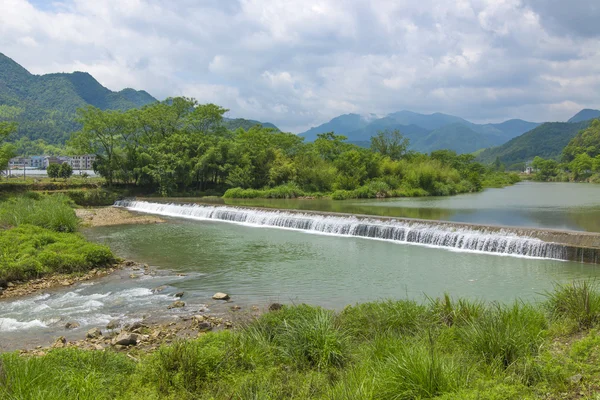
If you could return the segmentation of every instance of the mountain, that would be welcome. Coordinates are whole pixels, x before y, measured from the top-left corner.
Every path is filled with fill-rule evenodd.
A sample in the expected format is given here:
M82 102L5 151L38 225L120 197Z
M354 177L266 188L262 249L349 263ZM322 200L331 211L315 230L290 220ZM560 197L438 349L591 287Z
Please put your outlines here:
M570 119L567 121L571 123L586 121L598 118L600 118L600 110L587 109L583 109Z
M317 140L317 135L322 133L333 132L339 135L345 135L353 131L363 128L368 125L370 121L369 119L357 114L347 114L336 117L324 124L312 128L300 134L299 135L304 137L306 142Z
M348 114L337 117L326 123L299 134L309 141L315 140L318 134L332 131L338 134L342 134L348 137L348 141L354 143L367 144L372 136L385 129L392 130L398 129L402 134L410 140L410 148L417 151L428 152L439 149L450 148L460 153L469 153L481 148L499 145L539 125L535 123L521 120L511 120L497 124L476 124L459 117L440 113L428 114L421 114L409 111L394 112L382 118L377 118L373 115L366 117L355 114Z
M93 76L85 72L63 73L55 73L44 75L34 75L4 54L0 53L0 119L15 119L18 123L17 138L24 136L33 140L41 138L50 143L63 143L79 126L75 119L77 109L90 105L103 109L124 110L141 107L157 100L145 91L138 91L128 88L118 92L114 92L101 85Z
M280 131L278 127L271 123L265 123L258 121L253 120L249 120L241 118L234 119L224 118L223 120L223 124L227 129L232 130L236 130L240 128L247 130L257 125L260 125L266 128L271 128Z
M504 138L493 135L488 135L477 132L464 124L459 122L446 125L432 131L425 136L420 138L413 143L412 148L418 151L428 153L435 150L444 149L454 150L458 153L471 153L479 149L497 145L504 143Z
M499 160L509 167L516 164L523 163L531 160L536 156L558 159L561 155L563 149L577 134L581 130L586 128L590 125L590 121L584 121L582 122L559 122L545 123L522 135L517 137L498 147L487 149L478 154L477 159L482 162L487 163L494 162L498 156Z

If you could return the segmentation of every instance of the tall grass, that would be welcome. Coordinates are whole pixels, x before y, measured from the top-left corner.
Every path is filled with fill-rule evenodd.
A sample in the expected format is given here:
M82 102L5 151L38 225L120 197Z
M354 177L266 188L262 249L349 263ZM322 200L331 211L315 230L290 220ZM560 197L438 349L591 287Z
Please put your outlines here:
M544 314L538 309L530 305L517 302L510 306L495 304L490 307L478 318L470 322L464 327L459 330L459 335L464 345L475 357L479 357L487 363L499 363L502 367L506 368L521 358L537 354L540 345L544 338L544 333L547 328L547 321Z
M595 331L557 343L547 326L562 323L561 318L571 318L569 313L556 313L546 304L486 304L446 296L422 304L411 301L382 301L349 307L339 313L305 305L294 306L267 313L235 330L207 333L198 338L164 345L152 354L140 354L138 364L112 351L92 352L70 349L58 349L41 358L29 358L11 354L0 355L0 399L109 399L344 399L448 399L590 398L598 384L598 339ZM593 285L586 285L589 299L597 294ZM561 299L564 287L556 287L554 295ZM583 374L583 382L568 378L577 374Z
M600 321L600 294L598 290L597 282L584 280L579 282L575 281L570 284L562 285L556 285L553 291L544 293L547 299L546 304L552 316L556 318L565 318L576 323L580 330L587 329L596 326Z
M7 226L18 226L24 224L29 224L60 232L72 232L76 230L79 221L73 210L69 205L69 199L63 195L42 196L38 201L36 194L33 196L26 195L12 198L0 203L0 224Z
M9 281L37 278L52 273L66 273L81 272L94 268L107 266L115 261L113 255L108 247L88 242L78 234L57 232L31 225L21 225L16 228L5 230L0 230L0 280Z

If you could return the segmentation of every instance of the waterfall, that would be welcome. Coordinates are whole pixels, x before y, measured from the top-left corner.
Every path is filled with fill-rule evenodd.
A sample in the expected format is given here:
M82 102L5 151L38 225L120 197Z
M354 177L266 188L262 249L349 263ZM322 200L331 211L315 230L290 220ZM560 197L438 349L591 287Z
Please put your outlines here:
M341 236L351 236L391 241L400 243L440 247L463 251L468 251L507 255L566 260L567 256L566 246L560 244L547 242L534 238L518 235L506 229L491 229L472 227L455 226L432 222L402 220L398 219L381 220L374 218L347 216L341 216L293 211L269 210L238 207L191 204L174 204L124 200L115 202L115 206L146 213L200 220L213 220L241 224L249 226L279 228Z

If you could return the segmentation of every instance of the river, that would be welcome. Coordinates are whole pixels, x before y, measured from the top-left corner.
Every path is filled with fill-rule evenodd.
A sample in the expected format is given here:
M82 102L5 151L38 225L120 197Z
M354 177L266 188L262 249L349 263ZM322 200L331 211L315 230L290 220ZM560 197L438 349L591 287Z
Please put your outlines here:
M97 326L101 327L114 318L134 320L146 315L176 315L183 310L167 310L166 305L175 300L174 293L182 291L189 308L216 307L209 297L217 291L228 292L236 303L246 307L255 304L261 306L273 302L314 304L339 309L349 304L371 300L436 297L445 293L477 299L508 302L518 298L535 301L543 298L543 293L557 283L599 276L599 266L572 262L416 245L358 237L322 234L241 223L226 223L215 220L199 220L182 217L168 217L164 224L85 228L84 233L89 239L108 244L118 256L149 264L160 271L157 275L130 279L129 271L73 288L63 288L16 301L0 301L0 331L6 340L46 335L64 334L65 321L77 320L82 326L72 334ZM546 184L524 183L502 189L490 189L478 194L441 198L345 201L305 200L263 200L227 201L228 204L294 208L436 219L485 224L554 228L600 232L600 186L577 184ZM168 289L158 294L151 293L151 288L165 284Z

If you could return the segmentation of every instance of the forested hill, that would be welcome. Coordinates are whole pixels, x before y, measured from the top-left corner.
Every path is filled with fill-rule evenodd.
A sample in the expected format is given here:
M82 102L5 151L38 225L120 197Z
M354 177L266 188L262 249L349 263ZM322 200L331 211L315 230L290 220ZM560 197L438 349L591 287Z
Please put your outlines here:
M18 124L18 131L15 138L24 137L31 139L43 139L49 143L62 143L69 138L72 132L78 130L79 126L75 121L76 109L91 105L103 109L125 110L140 107L158 101L145 91L138 91L128 88L116 93L101 85L96 79L86 72L58 73L43 75L34 75L4 54L0 53L0 120L16 120Z
M559 122L545 123L530 131L509 141L503 145L485 150L478 155L477 159L484 163L493 163L497 158L509 168L519 168L523 167L525 162L530 161L536 156L547 158L558 159L566 145L576 136L579 131L588 127L591 121L584 121L580 122Z

